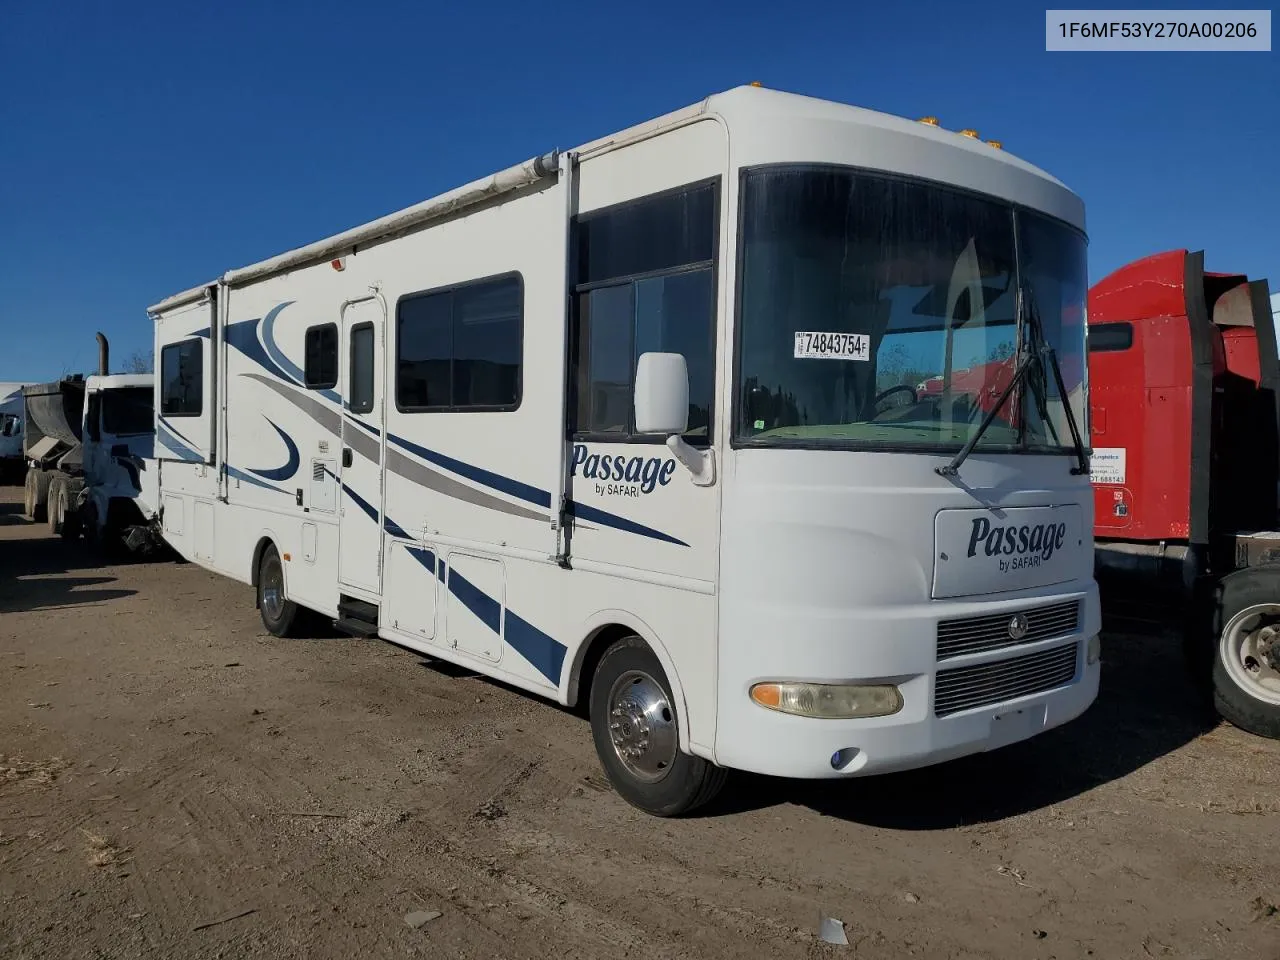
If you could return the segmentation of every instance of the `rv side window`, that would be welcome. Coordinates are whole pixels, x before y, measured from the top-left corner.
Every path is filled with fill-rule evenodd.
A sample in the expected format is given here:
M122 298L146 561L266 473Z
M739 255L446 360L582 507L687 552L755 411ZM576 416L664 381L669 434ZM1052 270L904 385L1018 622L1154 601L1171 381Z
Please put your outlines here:
M712 181L584 215L578 223L577 250L579 277L575 339L575 434L583 438L634 440L633 376L641 353L670 351L685 356L690 387L687 440L695 444L710 442L714 377L715 289L717 183Z
M1133 329L1131 324L1126 322L1117 322L1094 325L1089 327L1087 336L1089 352L1102 352L1121 351L1129 349L1133 343Z
M520 404L522 372L523 283L518 273L402 298L397 305L396 401L401 411L515 410Z
M201 415L203 387L203 344L201 339L195 338L165 346L161 353L161 415L175 417Z
M374 404L374 328L372 323L364 323L352 328L350 335L349 384L349 406L352 413L362 414L372 411Z
M310 389L328 389L336 386L338 378L338 332L336 324L329 323L308 328L305 333L304 350L304 378L305 386Z

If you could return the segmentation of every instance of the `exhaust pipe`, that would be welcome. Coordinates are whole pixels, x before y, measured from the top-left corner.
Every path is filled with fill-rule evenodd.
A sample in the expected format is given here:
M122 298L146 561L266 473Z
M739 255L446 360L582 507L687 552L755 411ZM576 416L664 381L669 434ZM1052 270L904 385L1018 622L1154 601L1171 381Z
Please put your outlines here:
M96 335L98 343L99 362L98 365L98 374L102 376L108 375L109 371L109 348L108 341L103 333L99 332Z

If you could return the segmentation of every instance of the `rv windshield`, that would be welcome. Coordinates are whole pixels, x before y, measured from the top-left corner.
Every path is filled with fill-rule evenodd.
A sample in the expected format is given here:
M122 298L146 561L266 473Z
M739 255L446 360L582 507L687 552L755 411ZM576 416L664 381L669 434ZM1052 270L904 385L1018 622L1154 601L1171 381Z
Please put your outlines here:
M129 387L103 391L102 428L108 433L118 436L151 433L154 429L154 411L153 390L147 387Z
M1022 281L1036 299L1046 337L1057 351L1070 394L1081 393L1084 351L1084 240L1068 228L1041 217L1016 217L1011 205L925 183L841 168L779 167L751 171L744 177L738 396L735 435L740 442L763 445L958 449L972 436L1014 375L1019 344L1018 243L1022 242ZM1071 448L1057 393L1039 374L1005 404L978 442L978 449ZM1083 427L1083 409L1074 407Z

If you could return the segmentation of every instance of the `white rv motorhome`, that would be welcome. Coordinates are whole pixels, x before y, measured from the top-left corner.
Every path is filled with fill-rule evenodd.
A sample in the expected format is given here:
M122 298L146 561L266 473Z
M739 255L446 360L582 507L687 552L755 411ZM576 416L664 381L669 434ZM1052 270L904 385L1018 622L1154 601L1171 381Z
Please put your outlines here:
M153 305L163 536L186 558L255 586L266 629L286 635L303 608L334 618L344 629L457 663L587 712L601 762L623 798L660 816L690 811L716 793L728 767L798 778L847 777L917 767L1023 740L1078 716L1096 697L1099 675L1099 607L1092 575L1092 495L1087 468L1084 209L1063 184L988 142L919 122L750 85L567 152L551 153L337 236L239 270ZM982 389L950 387L953 372L998 356ZM941 390L916 389L939 375Z

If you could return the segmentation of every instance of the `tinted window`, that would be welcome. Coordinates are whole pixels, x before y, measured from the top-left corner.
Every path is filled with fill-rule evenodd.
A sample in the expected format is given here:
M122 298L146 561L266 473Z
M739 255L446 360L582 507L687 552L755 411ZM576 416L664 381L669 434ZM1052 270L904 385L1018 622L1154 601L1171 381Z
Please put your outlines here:
M338 332L336 324L332 323L308 328L305 334L304 367L304 382L309 389L326 389L336 386L338 378Z
M575 337L575 431L581 434L624 439L634 435L634 377L639 357L645 352L672 352L684 355L689 373L690 402L687 438L695 442L709 439L714 376L716 185L712 183L646 199L591 215L578 224L577 239L580 274Z
M374 329L372 324L363 324L351 329L349 405L353 413L369 413L374 407Z
M514 409L520 403L522 354L522 285L519 276L509 276L401 299L397 309L397 354L396 397L400 409Z
M662 270L693 263L708 262L714 258L716 233L716 184L709 183L583 215L577 223L578 260L578 282L584 284Z
M1088 330L1088 351L1093 352L1099 352L1120 351L1129 349L1133 343L1133 332L1132 325L1128 323L1107 323L1090 326Z
M161 351L161 390L162 394L161 413L166 416L199 416L202 411L203 377L203 356L202 341L197 338L166 346Z
M109 390L102 395L102 427L106 432L120 436L151 433L154 429L154 418L153 389L145 387L131 387L121 389Z

